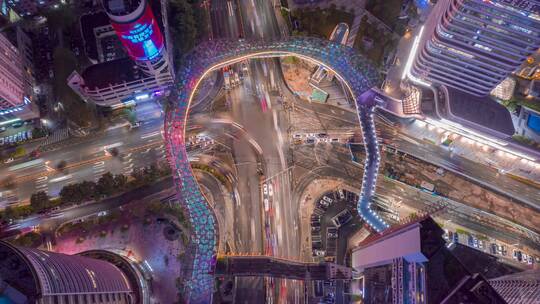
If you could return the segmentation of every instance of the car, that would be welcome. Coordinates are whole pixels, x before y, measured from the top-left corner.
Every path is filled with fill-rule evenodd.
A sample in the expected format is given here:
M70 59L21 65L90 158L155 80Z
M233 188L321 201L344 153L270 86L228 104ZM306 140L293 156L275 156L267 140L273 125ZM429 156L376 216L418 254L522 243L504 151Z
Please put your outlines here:
M15 158L11 157L5 160L4 161L5 164L8 164L14 161L14 159Z
M474 240L473 236L469 235L468 235L467 239L468 241L468 245L471 247L475 246L474 245Z
M333 227L328 227L327 230L327 236L328 238L332 238L334 239L338 238L338 232L337 228Z
M479 243L477 238L475 237L473 237L473 247L475 248L479 248Z
M13 123L11 126L14 128L19 128L23 126L23 122L21 121L20 121Z
M448 229L444 229L444 231L443 238L448 241L450 238Z
M315 256L324 257L325 253L325 251L323 250L319 250L315 249L314 251L313 249L313 255Z
M307 144L311 144L315 143L315 139L313 138L308 138L306 141Z
M132 124L130 124L130 129L134 129L140 127L141 123L140 125L140 122L136 122Z
M264 209L267 213L269 210L269 203L268 198L264 198Z
M27 133L27 137L28 139L32 139L33 138L32 134L32 130L28 130L26 131Z
M489 249L490 247L490 253L494 255L497 254L498 254L498 250L497 250L498 248L496 244L495 243L491 243Z
M330 205L333 201L334 200L326 196L323 196L323 200L329 203Z
M339 138L333 138L332 137L331 142L336 143L334 142L339 142Z
M498 254L505 256L507 252L506 251L506 247L503 245L497 245L497 250Z
M99 212L98 212L97 216L99 217L106 216L107 215L107 211L101 211Z
M263 193L264 195L268 195L268 188L267 184L263 184Z
M533 256L529 255L528 258L527 262L530 266L531 265L534 263L534 259Z
M54 208L50 209L50 212L56 212L60 210L60 207L59 206L55 206L57 207L52 207Z
M523 258L522 252L519 250L515 250L514 248L513 253L513 258L518 261L521 262L522 260L522 256Z
M453 243L454 243L458 244L459 242L459 235L456 231L456 233L453 233L453 235L451 239L452 239Z
M343 189L339 189L337 192L340 199L343 200L345 199L345 195Z
M295 139L301 139L302 137L302 135L300 134L294 134L293 137Z
M528 263L529 255L525 254L527 253L522 253L521 260L522 263Z
M6 131L6 127L2 127L4 126L0 127L0 133L5 132Z
M319 203L318 207L323 210L325 211L327 210L329 205L328 202L324 201L325 200L320 200Z
M0 137L0 145L4 145L5 141L4 137Z
M327 138L328 136L328 134L326 133L321 133L317 134L317 137L320 138Z
M273 196L273 187L271 183L269 183L268 186L268 194L269 196Z

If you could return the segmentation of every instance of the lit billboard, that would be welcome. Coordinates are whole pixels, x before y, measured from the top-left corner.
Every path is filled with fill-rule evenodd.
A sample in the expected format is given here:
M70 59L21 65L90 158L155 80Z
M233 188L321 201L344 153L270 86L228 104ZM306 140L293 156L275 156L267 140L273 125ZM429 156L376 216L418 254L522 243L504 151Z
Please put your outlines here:
M146 5L144 12L138 19L128 23L117 23L111 20L111 23L117 35L131 58L135 60L150 60L158 56L163 48L164 44L164 40L160 30L149 5Z

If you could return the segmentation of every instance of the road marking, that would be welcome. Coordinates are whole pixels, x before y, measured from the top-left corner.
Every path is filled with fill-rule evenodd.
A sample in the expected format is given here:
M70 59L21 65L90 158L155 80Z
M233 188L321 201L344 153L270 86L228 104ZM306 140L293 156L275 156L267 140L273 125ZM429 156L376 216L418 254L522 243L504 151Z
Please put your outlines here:
M56 178L50 180L49 183L53 183L62 181L71 179L72 177L72 175L67 175L63 176Z
M154 132L148 133L141 135L141 139L144 139L156 136L161 135L161 132L160 131L156 131Z

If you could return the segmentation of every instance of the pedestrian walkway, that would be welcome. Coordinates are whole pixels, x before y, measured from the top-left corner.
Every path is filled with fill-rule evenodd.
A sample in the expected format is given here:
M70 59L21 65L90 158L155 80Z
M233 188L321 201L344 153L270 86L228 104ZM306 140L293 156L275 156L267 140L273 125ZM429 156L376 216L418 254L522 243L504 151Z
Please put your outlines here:
M51 134L41 143L41 147L53 144L59 142L68 138L69 136L69 130L68 128L64 128L62 129L56 130Z

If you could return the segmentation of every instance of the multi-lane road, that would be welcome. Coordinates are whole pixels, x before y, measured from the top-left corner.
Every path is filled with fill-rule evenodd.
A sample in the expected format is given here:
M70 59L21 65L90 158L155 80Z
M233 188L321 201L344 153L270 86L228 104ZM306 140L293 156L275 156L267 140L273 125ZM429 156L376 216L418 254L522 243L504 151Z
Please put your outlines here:
M525 203L539 210L540 210L540 198L538 194L539 189L531 185L523 183L504 174L500 174L497 169L481 164L477 163L458 155L453 154L442 146L433 144L424 140L413 138L401 132L398 126L390 126L386 124L379 124L377 128L380 137L391 142L391 145L406 153L423 159L428 162L448 168L468 178L480 181L486 186L493 190L502 192L518 201ZM316 103L296 103L297 107L313 113L316 112L327 120L337 122L333 127L337 126L342 127L348 126L359 129L358 119L355 113L346 111L331 105L327 105ZM301 130L304 132L309 132L309 130Z

